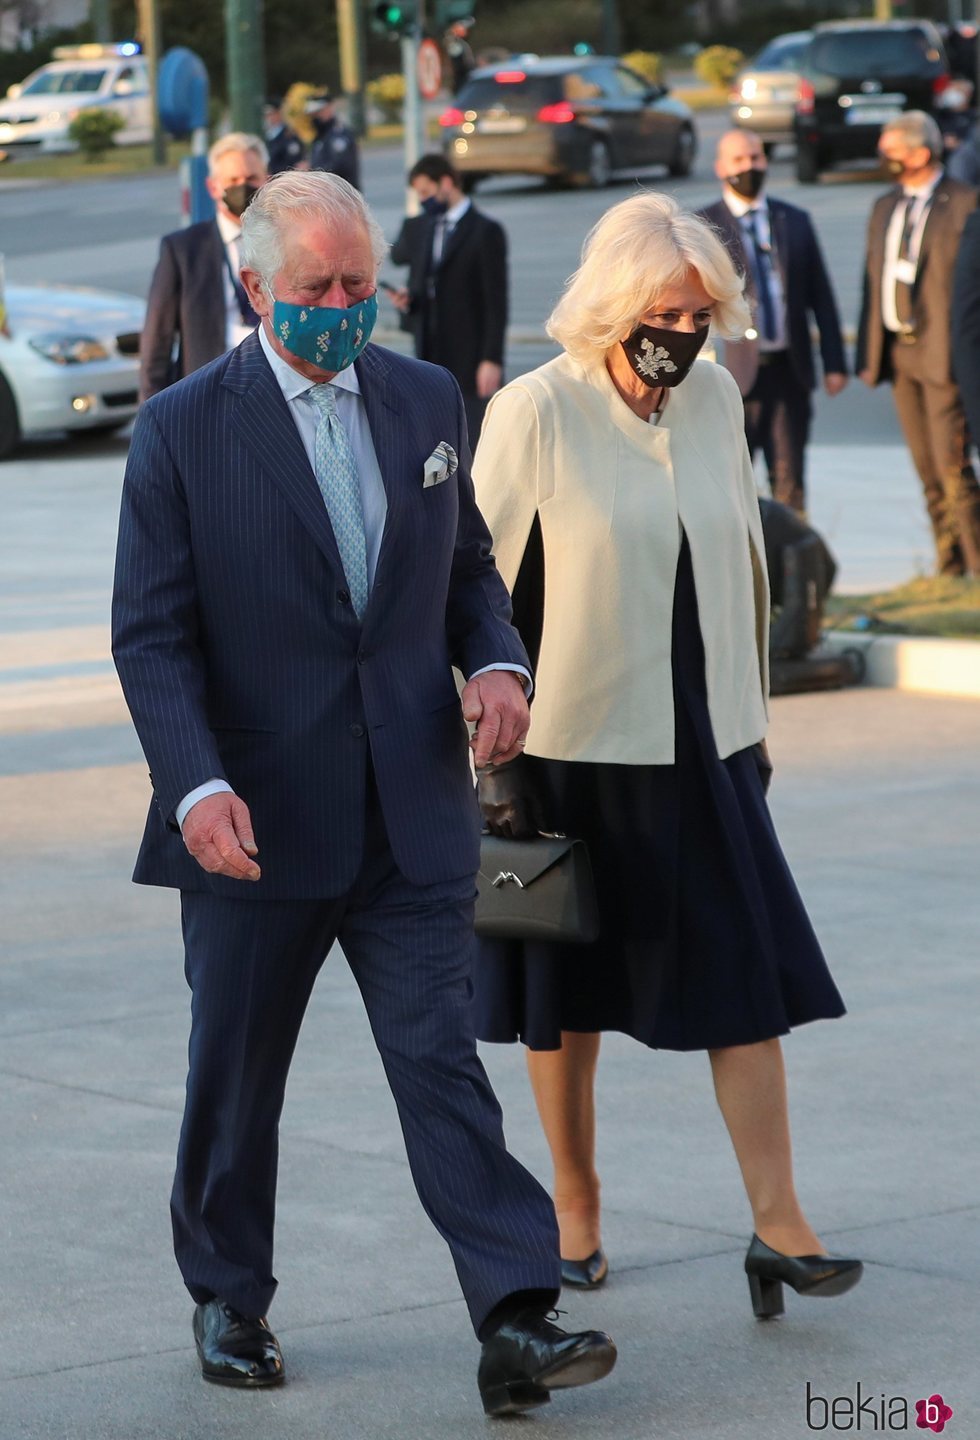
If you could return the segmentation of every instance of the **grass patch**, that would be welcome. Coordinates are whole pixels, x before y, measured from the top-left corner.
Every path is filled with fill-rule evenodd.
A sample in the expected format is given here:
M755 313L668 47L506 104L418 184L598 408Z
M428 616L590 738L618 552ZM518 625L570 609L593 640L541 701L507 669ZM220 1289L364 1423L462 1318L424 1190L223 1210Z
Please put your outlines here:
M826 604L826 619L831 628L873 634L886 633L953 638L980 638L980 580L944 576L919 578L888 591L867 595L831 596Z
M94 180L153 171L152 146L117 146L109 150L97 161L87 162L79 152L31 157L18 157L0 168L0 188L5 179L38 179L56 181ZM173 170L189 152L189 141L170 141L167 146L166 169Z

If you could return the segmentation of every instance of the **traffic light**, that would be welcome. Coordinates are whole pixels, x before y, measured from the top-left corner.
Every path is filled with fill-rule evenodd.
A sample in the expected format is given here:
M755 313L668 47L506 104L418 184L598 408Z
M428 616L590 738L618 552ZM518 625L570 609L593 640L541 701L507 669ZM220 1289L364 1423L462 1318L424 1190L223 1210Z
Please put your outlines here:
M397 39L410 34L417 27L418 15L415 0L376 0L371 9L372 25L376 32L386 35L390 38Z
M453 24L467 21L472 22L473 17L475 0L435 0L433 8L433 32L438 35L447 30Z

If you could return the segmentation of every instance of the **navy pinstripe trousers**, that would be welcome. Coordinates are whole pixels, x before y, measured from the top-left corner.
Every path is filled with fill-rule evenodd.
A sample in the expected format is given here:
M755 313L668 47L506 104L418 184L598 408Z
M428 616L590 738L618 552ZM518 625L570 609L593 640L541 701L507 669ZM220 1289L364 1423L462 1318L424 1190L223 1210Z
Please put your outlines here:
M186 1286L198 1303L217 1295L247 1315L263 1315L278 1284L272 1273L278 1130L288 1069L316 975L334 940L338 938L360 989L399 1115L413 1178L425 1211L448 1243L475 1331L498 1302L517 1291L540 1290L556 1296L560 1287L557 1228L552 1203L538 1182L506 1151L500 1109L477 1054L471 1011L471 963L474 883L471 877L428 885L412 885L397 871L387 843L377 799L369 804L365 857L356 883L346 896L324 901L258 900L182 892L182 911L187 977L193 996L186 1105L171 1204L176 1255Z

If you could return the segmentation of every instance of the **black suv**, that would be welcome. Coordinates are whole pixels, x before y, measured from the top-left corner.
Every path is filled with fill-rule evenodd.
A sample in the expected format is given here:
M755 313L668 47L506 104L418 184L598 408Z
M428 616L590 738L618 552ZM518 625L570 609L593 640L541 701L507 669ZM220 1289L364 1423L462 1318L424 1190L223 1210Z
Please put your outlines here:
M812 42L796 64L801 79L796 111L797 177L801 183L815 183L821 171L840 161L875 157L882 127L906 109L934 112L938 97L949 83L950 71L940 34L931 22L924 20L899 20L883 22L861 21L828 23L815 26Z
M475 70L440 119L447 156L462 175L468 188L489 175L538 174L557 184L604 186L615 171L628 173L660 162L674 177L689 174L698 147L693 117L688 106L670 97L664 85L654 85L612 57L543 57L520 55L496 65Z

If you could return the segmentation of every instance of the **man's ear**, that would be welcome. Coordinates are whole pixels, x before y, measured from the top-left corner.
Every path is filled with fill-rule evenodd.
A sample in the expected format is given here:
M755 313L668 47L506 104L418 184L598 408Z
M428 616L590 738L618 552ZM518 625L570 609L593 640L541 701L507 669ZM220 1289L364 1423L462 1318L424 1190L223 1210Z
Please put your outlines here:
M270 299L262 279L256 271L246 268L241 271L241 280L246 290L251 305L256 314L262 317L271 316L273 303Z

